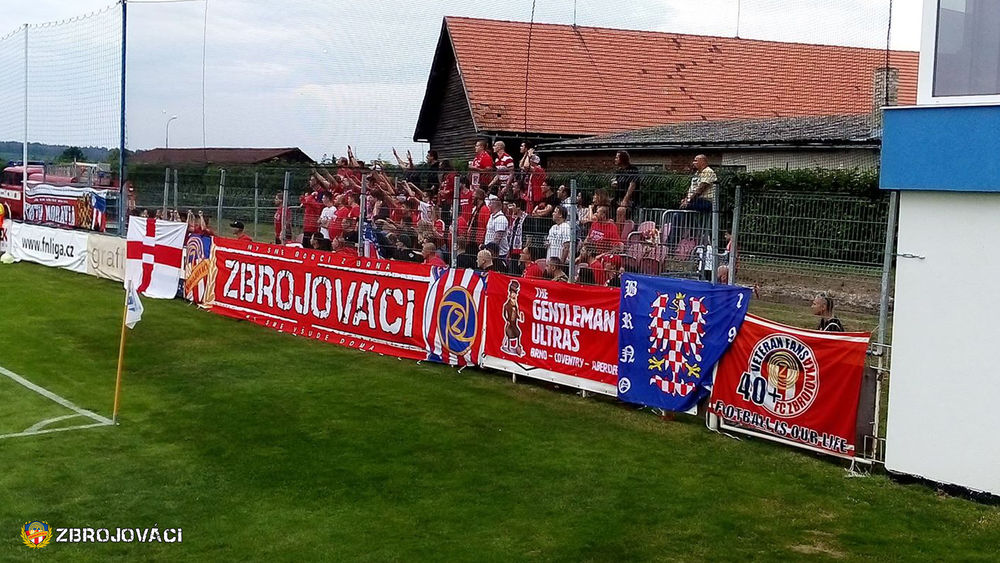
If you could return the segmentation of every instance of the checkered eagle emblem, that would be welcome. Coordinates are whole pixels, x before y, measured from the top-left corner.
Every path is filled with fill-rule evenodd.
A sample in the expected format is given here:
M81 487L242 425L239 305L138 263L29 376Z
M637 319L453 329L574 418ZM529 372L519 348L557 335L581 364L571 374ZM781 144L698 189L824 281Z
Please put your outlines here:
M673 296L669 294L660 295L653 301L651 309L649 361L649 372L662 371L664 375L653 374L649 384L658 386L662 392L674 395L687 396L695 390L696 384L687 380L693 378L697 380L701 378L701 354L705 332L707 310L702 298L688 297L680 292Z

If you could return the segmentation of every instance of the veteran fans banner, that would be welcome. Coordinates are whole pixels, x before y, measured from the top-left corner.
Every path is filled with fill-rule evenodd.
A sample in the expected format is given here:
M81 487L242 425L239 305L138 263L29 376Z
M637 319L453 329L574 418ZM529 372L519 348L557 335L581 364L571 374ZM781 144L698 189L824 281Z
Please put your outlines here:
M186 223L175 222L132 216L129 221L126 247L125 288L131 281L139 293L144 296L163 299L173 299L177 294L182 264L183 247L187 228Z
M50 267L58 267L81 273L87 273L88 243L88 234L84 232L33 225L12 221L9 225L9 251L15 260L24 260Z
M865 360L870 334L821 332L795 328L748 315L737 337L719 365L709 408L726 424L752 430L794 444L845 457L854 457L857 410Z
M362 350L406 358L462 365L478 363L481 345L483 299L486 289L480 274L467 270L453 270L406 262L363 258L299 248L217 238L214 242L214 262L216 270L212 311L227 316L248 320L276 330Z
M536 279L515 278L492 272L488 281L486 354L482 365L512 373L615 396L617 383L617 339L619 291L611 288L582 286Z
M24 195L23 217L26 223L42 224L104 232L106 228L107 218L107 197L108 191L82 187L56 186L45 184L39 184L28 187Z
M689 411L708 395L712 382L713 367L737 335L745 317L751 293L749 288L667 278L625 274L622 279L618 363L618 397L625 401L673 411Z

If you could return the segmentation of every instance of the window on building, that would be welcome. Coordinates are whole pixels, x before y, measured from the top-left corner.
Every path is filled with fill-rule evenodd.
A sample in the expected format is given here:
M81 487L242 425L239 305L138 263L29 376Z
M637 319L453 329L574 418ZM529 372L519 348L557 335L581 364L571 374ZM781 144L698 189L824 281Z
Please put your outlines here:
M1000 3L996 0L939 0L938 5L933 90L933 96L967 96L1000 94L1000 32Z

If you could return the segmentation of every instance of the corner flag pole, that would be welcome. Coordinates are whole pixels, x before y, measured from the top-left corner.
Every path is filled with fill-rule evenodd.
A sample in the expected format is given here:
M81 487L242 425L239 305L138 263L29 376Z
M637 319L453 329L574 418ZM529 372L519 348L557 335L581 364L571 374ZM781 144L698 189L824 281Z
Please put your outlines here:
M130 280L126 296L122 320L120 343L114 399L113 414L112 419L113 423L117 424L120 401L124 355L126 335L126 322L128 311L128 298L132 290L132 283Z

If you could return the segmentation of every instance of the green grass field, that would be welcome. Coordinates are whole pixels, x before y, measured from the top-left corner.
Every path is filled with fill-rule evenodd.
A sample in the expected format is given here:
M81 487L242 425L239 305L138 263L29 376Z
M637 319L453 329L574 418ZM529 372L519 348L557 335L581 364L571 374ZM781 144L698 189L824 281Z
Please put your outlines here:
M0 560L326 561L331 560L634 560L857 559L996 560L1000 537L1000 508L939 494L924 485L902 485L883 475L848 479L841 463L768 443L734 439L708 432L698 419L669 422L611 401L587 399L539 385L515 384L501 375L396 360L305 340L201 312L179 301L146 300L144 320L129 335L121 425L1 440ZM0 365L85 408L110 417L123 291L114 283L28 264L0 267ZM37 518L57 527L183 527L183 544L52 544L39 551L21 545L18 526ZM0 376L0 434L13 433L69 411Z

